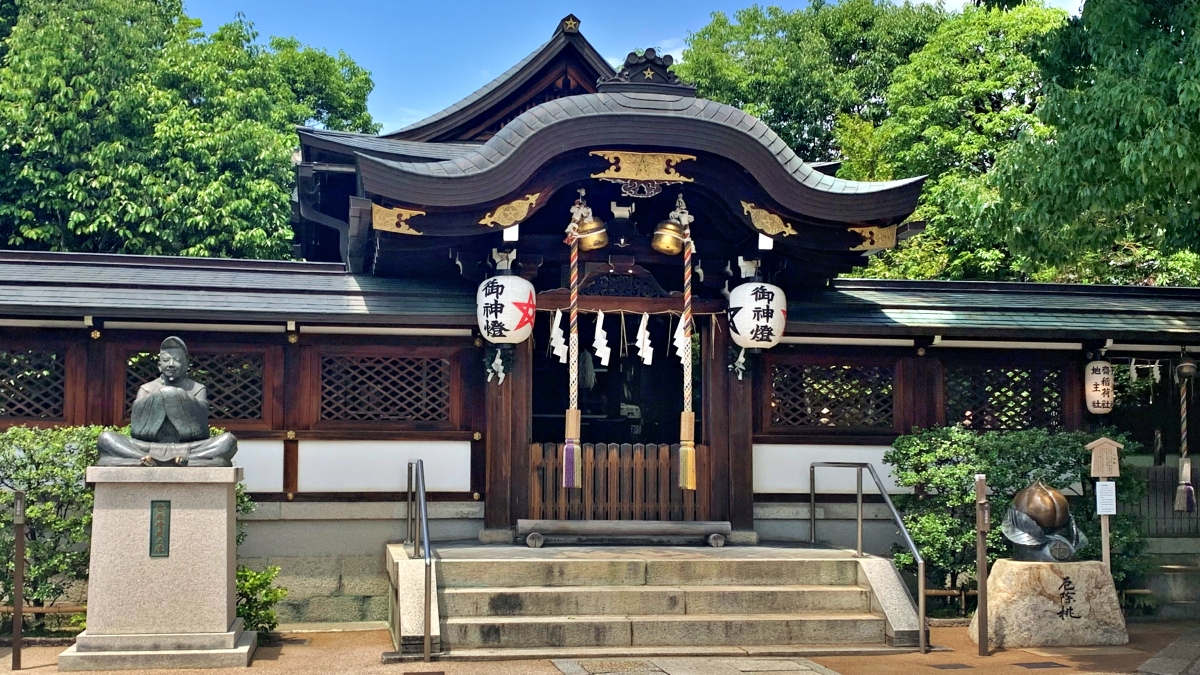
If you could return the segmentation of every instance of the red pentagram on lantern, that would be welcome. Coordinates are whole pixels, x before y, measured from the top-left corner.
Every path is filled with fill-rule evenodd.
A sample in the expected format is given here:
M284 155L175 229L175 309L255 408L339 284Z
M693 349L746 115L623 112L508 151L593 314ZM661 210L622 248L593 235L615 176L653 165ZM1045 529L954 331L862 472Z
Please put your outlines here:
M527 302L512 302L513 306L519 309L521 316L517 324L512 330L517 331L527 325L531 325L534 323L536 310L536 302L532 291L531 290Z

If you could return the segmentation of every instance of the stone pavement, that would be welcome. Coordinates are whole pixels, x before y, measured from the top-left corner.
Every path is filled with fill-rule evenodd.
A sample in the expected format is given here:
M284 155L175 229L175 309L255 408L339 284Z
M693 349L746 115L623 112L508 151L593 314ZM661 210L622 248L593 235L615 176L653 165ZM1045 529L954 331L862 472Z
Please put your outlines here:
M577 660L559 659L551 661L563 675L839 675L835 672L804 658L781 658L765 659L749 658L675 657L670 658L622 659L581 659Z
M1160 651L1139 667L1138 672L1148 675L1200 675L1200 628L1196 628L1182 635L1168 646Z
M968 639L965 627L940 627L931 629L931 642L944 649L924 655L916 653L860 656L829 656L761 658L721 656L694 658L615 657L607 659L575 659L381 664L381 653L393 650L387 630L344 630L340 632L294 632L257 651L251 667L202 671L202 675L317 675L348 673L361 675L567 675L569 668L574 675L827 675L933 675L946 671L985 675L1028 675L1032 672L1048 672L1066 675L1136 672L1143 664L1151 666L1143 675L1190 675L1188 669L1200 655L1200 629L1195 622L1129 624L1130 644L1123 647L1077 648L998 651L987 657L977 656L977 647ZM25 672L47 675L57 672L55 662L64 645L27 647L24 654ZM1172 654L1191 655L1181 668L1154 670L1156 664L1166 665ZM0 645L0 673L9 672L9 648ZM153 675L181 675L181 671L156 671ZM591 661L604 662L589 669L585 664ZM151 671L140 671L136 675L151 675Z

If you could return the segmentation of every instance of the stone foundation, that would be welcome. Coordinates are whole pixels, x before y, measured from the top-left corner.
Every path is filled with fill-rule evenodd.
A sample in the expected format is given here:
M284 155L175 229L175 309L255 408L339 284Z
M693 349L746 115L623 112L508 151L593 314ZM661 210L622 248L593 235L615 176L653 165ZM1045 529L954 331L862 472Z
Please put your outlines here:
M254 514L242 518L248 536L238 550L238 563L260 570L267 566L278 566L281 570L276 582L289 590L287 598L275 607L280 623L383 621L387 619L389 583L384 560L386 544L404 540L406 502L266 502L258 504ZM436 541L476 540L483 527L483 502L431 502L429 506L431 538Z

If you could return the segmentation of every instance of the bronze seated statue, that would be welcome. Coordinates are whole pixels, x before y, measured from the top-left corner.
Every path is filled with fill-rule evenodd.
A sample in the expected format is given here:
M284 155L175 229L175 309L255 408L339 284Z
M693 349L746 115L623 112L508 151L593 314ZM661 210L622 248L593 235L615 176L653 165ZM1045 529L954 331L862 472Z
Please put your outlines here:
M1067 500L1061 492L1046 485L1039 479L1016 495L1001 525L1002 532L1014 545L1013 559L1020 561L1053 562L1066 562L1074 560L1078 551L1087 545L1088 539L1078 528L1073 517L1070 513Z
M98 466L232 466L231 459L237 451L237 439L228 432L211 438L208 422L208 408L206 387L187 377L189 358L186 345L178 337L168 337L161 345L159 356L160 378L140 386L131 411L131 437L112 431L103 432L98 439L100 455Z

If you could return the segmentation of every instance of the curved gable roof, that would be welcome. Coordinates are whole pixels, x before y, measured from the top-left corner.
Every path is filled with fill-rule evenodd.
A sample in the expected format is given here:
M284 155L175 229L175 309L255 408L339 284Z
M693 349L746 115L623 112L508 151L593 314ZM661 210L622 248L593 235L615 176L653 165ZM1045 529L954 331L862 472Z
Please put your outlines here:
M835 178L802 161L786 143L762 121L734 107L705 99L649 93L615 92L574 96L546 102L521 114L487 142L460 157L434 162L393 161L358 153L359 172L367 191L409 203L433 206L463 206L498 199L520 188L538 168L557 155L619 138L621 143L707 152L726 157L744 167L775 200L788 209L810 217L847 222L860 222L903 219L915 209L925 177L883 182L860 182Z
M475 119L485 115L494 106L499 104L507 97L519 91L541 71L569 50L575 50L581 61L591 69L591 84L600 78L614 76L615 70L578 31L579 21L572 15L563 18L552 38L511 68L458 102L426 118L395 131L383 134L382 138L389 138L416 141L427 141L457 127L466 126Z

